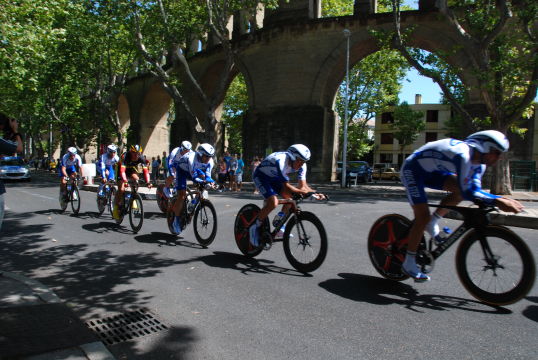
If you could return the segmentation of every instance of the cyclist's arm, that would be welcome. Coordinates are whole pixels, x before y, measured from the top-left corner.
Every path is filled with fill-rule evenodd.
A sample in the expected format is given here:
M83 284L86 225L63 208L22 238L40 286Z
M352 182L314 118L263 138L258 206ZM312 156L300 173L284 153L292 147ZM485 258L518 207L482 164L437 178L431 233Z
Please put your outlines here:
M460 156L455 159L456 163L458 182L463 198L470 201L477 199L487 204L493 205L500 196L492 194L483 190L481 186L481 180L483 173L485 170L485 166L473 166L469 160Z
M494 205L496 206L501 210L507 212L518 213L522 211L524 207L520 202L514 199L499 197L494 200Z
M144 181L145 179L146 184L150 185L150 178L148 169L147 164L144 158L141 156L139 161L142 165L143 172L144 176Z
M120 176L123 182L127 182L126 170L126 166L122 163L120 161L119 165L120 169Z

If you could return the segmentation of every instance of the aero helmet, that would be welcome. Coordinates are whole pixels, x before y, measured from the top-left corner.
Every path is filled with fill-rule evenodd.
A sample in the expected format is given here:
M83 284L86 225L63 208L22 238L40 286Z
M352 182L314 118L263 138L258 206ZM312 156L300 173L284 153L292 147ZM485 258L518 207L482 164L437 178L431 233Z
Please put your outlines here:
M294 160L295 162L296 158L297 158L306 162L310 160L311 154L310 150L304 145L300 144L295 144L290 146L287 150L287 152L293 162Z
M207 143L202 143L204 144L200 144L197 150L200 155L205 155L211 157L213 157L215 153L213 146Z
M136 144L132 145L129 146L129 151L137 152L138 153L142 153L142 147L140 145Z
M74 155L78 154L77 153L77 149L74 147L69 147L67 150L69 154Z
M180 152L182 152L186 150L190 150L192 149L192 145L188 140L187 142L186 140L182 142L180 146Z
M109 153L113 153L117 152L117 146L113 144L111 144L107 146L107 152Z
M497 150L501 152L507 152L509 148L509 142L505 135L499 131L493 130L486 130L471 134L464 140L468 145L475 148L480 152L485 154L490 152L492 148Z

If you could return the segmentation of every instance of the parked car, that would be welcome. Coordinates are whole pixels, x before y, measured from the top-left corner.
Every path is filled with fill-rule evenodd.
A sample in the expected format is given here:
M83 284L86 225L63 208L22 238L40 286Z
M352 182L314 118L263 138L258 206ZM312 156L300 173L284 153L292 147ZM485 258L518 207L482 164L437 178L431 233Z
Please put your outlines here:
M379 171L374 171L372 175L373 179L388 180L400 180L400 173L394 168L389 168Z
M372 181L372 171L368 163L364 161L349 161L346 165L347 169L346 174L346 181L349 182L354 181L355 177L360 182L365 182ZM337 164L337 179L340 180L341 178L342 167L342 163L340 160Z
M0 158L0 178L4 180L10 180L8 179L30 181L31 179L29 168L27 164L20 157L6 157Z

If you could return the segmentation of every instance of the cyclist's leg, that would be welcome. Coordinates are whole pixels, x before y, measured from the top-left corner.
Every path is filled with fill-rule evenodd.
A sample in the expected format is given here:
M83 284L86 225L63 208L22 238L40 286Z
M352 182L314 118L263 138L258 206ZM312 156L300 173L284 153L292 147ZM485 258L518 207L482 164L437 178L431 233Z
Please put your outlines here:
M256 221L251 226L249 229L249 236L251 244L256 247L259 246L260 228L264 221L268 216L278 205L278 199L277 195L282 187L277 184L272 182L260 173L255 172L253 181L265 199L263 207L258 214Z
M180 218L180 215L183 209L185 197L186 197L186 186L187 178L189 177L189 173L178 168L176 171L176 179L175 188L178 195L176 200L173 206L174 215L173 229L176 234L180 234L182 226Z

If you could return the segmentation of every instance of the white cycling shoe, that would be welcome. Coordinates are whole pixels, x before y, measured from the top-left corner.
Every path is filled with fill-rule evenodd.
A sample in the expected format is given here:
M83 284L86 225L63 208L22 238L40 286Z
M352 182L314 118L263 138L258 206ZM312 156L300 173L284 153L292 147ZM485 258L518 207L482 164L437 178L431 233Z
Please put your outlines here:
M259 234L260 232L258 227L256 223L254 223L249 229L249 240L252 246L257 247L259 246Z
M431 280L429 276L421 272L419 268L416 263L410 262L404 262L401 268L403 273L414 279L415 282L424 282L429 281Z

